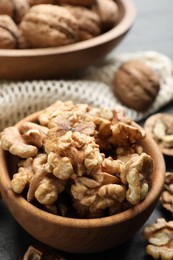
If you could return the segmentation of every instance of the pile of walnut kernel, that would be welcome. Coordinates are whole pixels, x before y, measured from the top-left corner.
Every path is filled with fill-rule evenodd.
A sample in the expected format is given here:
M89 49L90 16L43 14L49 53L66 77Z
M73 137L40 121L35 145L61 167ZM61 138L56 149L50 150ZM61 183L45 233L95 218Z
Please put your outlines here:
M113 0L13 0L9 1L5 0L0 0L0 49L22 49L35 48L54 47L61 46L89 39L97 36L113 28L118 23L119 15L119 11L118 4Z
M54 214L70 217L88 218L103 217L115 214L121 212L138 204L146 197L150 188L150 177L153 171L154 163L152 158L143 151L140 141L145 138L145 132L137 126L134 126L133 122L125 117L121 109L96 108L85 104L75 104L71 101L58 101L39 113L37 122L25 122L18 128L14 126L6 128L1 132L1 145L2 149L7 150L12 154L21 157L18 166L18 171L13 176L11 182L12 188L15 193L22 194L30 202L41 208Z
M171 260L173 259L173 223L172 219L173 213L173 172L167 171L165 177L164 186L160 198L160 202L163 208L169 213L171 213L171 217L170 220L166 220L166 218L157 218L153 224L144 227L143 231L143 235L147 243L146 250L147 254L151 255L154 259ZM158 113L149 117L146 121L144 125L145 130L152 135L158 145L158 147L164 155L172 156L173 154L172 150L173 146L173 133L172 129L173 123L173 118L171 114L162 113Z

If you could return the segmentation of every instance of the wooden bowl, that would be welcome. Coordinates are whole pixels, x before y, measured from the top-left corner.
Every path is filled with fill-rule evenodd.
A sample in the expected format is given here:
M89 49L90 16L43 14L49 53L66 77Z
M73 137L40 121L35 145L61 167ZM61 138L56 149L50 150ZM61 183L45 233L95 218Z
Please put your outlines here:
M171 129L173 125L173 116L172 114L164 113L157 113L147 118L144 125L145 131L155 140L158 145L159 148L164 155L173 156L173 146L169 147L164 146L161 141L157 140L153 133L153 128L155 124L156 121L160 119L164 121L169 124Z
M43 211L30 203L23 197L14 193L10 184L11 177L16 171L16 157L8 152L0 149L0 189L4 202L14 218L28 233L38 240L50 246L67 252L82 253L87 253L103 251L112 248L129 239L142 227L153 211L160 196L164 182L165 170L165 165L162 153L157 149L157 145L152 138L147 135L145 139L141 143L145 152L153 158L155 166L151 179L150 190L146 198L138 205L121 213L111 216L92 219L78 219L59 216ZM18 127L24 122L28 121L35 122L39 112L37 112L20 121L20 122L15 125Z
M0 50L0 62L1 66L0 73L0 79L17 80L48 79L59 78L63 76L67 76L71 73L76 71L80 69L83 69L97 62L105 57L112 49L116 47L125 35L132 25L134 21L135 15L135 6L132 0L118 0L117 3L119 7L119 21L117 25L112 29L105 33L99 36L92 39L77 43L64 46L38 49L10 50Z

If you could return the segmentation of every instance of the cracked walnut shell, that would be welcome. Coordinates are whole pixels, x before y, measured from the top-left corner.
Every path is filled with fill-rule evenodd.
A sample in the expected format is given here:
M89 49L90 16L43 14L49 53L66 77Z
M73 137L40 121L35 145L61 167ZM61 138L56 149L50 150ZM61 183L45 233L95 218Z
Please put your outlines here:
M152 104L157 96L160 89L160 80L158 74L154 70L149 67L143 62L139 60L129 60L131 61L124 62L118 69L115 73L114 80L114 90L115 94L121 103L126 106L135 110L140 111L144 111L148 109Z
M65 7L48 4L43 5L36 5L30 8L20 24L20 29L22 34L26 39L32 47L37 48L48 47L52 47L64 45L76 42L77 40L78 21L76 19Z

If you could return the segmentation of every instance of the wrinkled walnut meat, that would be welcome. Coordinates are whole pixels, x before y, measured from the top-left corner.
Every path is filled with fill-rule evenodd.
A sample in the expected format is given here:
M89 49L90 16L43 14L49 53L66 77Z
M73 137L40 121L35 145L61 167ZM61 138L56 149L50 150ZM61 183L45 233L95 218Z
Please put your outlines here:
M46 246L37 248L38 247L31 246L30 245L24 255L23 260L65 260L65 258L61 255L63 254L54 249Z
M144 228L143 233L144 237L149 243L146 248L146 252L150 255L155 259L169 260L173 259L173 221L170 221L166 222L166 220L162 218L159 218L155 223L150 226Z
M75 104L71 101L64 102L58 101L57 102L40 112L36 123L32 122L25 122L17 128L16 126L6 128L1 134L1 145L3 149L21 158L18 164L18 171L14 173L11 182L13 191L19 194L26 194L26 199L30 202L40 206L41 208L53 213L65 216L72 216L86 218L101 217L118 213L140 203L147 195L150 188L150 178L154 166L152 158L144 152L142 146L138 143L146 137L144 131L139 127L132 125L132 122L123 115L121 111L112 110L107 108L98 108L92 107L86 104Z
M131 61L124 62L118 69L115 74L114 81L114 90L115 94L122 104L128 107L138 111L146 111L152 104L157 96L160 89L160 79L157 73L143 62L139 60L129 60Z
M149 117L146 121L144 125L145 130L150 133L160 148L163 153L169 155L173 155L173 116L170 114L162 113L158 113Z
M166 175L164 185L164 189L160 197L160 200L164 208L168 210L173 216L173 173L171 172L166 172Z
M156 139L160 142L161 142L162 146L163 146L168 148L173 146L173 136L172 125L169 125L169 121L165 121L164 118L162 119L158 119L155 123L153 127L153 133Z

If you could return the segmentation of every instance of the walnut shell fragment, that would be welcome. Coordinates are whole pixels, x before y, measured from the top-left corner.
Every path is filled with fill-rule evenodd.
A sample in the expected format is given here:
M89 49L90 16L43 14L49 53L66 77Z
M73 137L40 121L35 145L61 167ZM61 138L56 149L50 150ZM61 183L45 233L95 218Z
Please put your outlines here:
M77 41L77 35L78 23L74 16L68 11L65 7L46 4L44 5L36 5L30 8L20 24L20 28L21 32L28 42L30 43L31 47L39 48L46 47L53 47L73 43Z
M166 155L172 156L173 154L173 116L172 114L162 113L157 113L151 116L145 121L144 126L145 131L149 133L151 135L158 145L162 153Z
M171 260L173 259L173 221L168 221L168 222L163 218L158 218L155 223L151 225L144 228L143 233L144 238L150 243L146 246L146 250L147 254L151 255L154 259Z
M115 74L114 79L114 90L115 94L122 104L128 107L138 111L144 111L148 109L154 101L160 89L160 81L159 77L155 71L149 67L143 62L138 60L129 60L131 61L124 62L118 69Z
M12 20L10 16L6 15L0 15L0 48L3 49L14 49L18 47L19 32L17 27L13 20Z
M23 17L29 9L29 5L27 0L1 0L0 3L0 14L5 14L10 16L17 24L21 21Z

